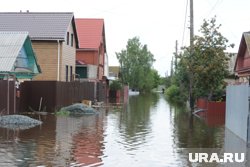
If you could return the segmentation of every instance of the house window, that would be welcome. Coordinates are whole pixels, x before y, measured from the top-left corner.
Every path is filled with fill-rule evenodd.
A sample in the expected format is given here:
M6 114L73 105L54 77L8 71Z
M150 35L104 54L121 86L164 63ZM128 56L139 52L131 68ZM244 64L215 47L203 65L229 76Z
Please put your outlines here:
M65 73L66 71L65 76L66 77L65 80L67 83L68 81L68 65L66 65L66 69Z
M77 74L78 78L87 78L87 67L81 67L83 66L79 67L76 67L76 69L75 73Z
M74 37L73 33L71 33L71 34L71 45L73 48L74 39L73 41Z
M69 45L69 32L67 32L67 40L66 38L67 42L67 45Z
M70 81L73 81L73 69L71 65L70 68Z

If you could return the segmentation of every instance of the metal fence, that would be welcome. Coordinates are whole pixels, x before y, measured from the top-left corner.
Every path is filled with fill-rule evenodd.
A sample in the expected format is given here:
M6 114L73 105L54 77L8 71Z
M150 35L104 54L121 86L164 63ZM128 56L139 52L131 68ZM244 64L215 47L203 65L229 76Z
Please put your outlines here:
M59 109L64 106L70 105L77 102L81 102L83 99L88 100L94 101L97 96L97 100L104 100L106 96L105 89L106 89L105 84L101 83L96 84L95 82L68 82L46 81L26 81L21 84L20 89L20 111L41 110L45 109L49 112L53 112ZM98 88L96 88L97 86L98 84Z
M0 115L10 114L14 114L16 111L16 102L15 87L15 83L14 81L0 80Z
M227 93L226 100L226 124L225 124L227 128L238 136L246 142L249 138L247 134L248 134L249 126L249 87L246 83L241 85L231 85L227 86L226 95Z

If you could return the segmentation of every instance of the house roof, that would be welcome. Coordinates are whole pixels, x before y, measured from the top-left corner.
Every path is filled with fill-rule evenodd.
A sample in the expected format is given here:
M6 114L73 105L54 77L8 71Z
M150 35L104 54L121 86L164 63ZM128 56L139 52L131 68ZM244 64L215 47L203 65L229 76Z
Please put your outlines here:
M15 71L15 66L16 60L20 53L22 48L25 47L28 55L32 55L33 57L32 62L36 65L31 68L32 69L28 69L23 73L37 73L41 72L37 64L35 55L32 48L31 42L28 35L28 32L8 32L4 31L6 32L0 32L0 73L17 73L21 71L22 73L25 69L19 69L21 68L16 69L19 71Z
M73 13L69 12L70 13L56 12L0 12L0 31L25 31L29 32L29 37L30 35L31 40L65 40L66 36L67 29L71 22L72 20L73 22L73 28L74 26L74 20Z
M234 68L234 71L238 72L236 71L237 69L237 65L240 57L243 57L245 54L246 49L247 50L249 54L250 52L250 32L244 32L242 35L241 41L240 43L238 52Z
M91 19L77 18L76 21L76 28L78 36L79 45L79 49L95 49L93 50L99 49L101 43L103 43L105 48L105 41L104 20L102 19ZM106 52L106 47L105 50Z

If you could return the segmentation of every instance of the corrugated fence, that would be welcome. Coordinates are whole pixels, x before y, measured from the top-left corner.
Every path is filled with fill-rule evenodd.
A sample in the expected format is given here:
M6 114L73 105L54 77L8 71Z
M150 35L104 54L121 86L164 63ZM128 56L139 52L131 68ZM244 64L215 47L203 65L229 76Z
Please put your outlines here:
M106 83L98 82L68 82L46 81L26 81L21 84L19 89L20 97L18 92L16 98L14 81L12 81L0 80L0 115L11 114L21 112L25 112L35 110L35 111L46 109L47 112L53 112L59 109L64 106L70 105L77 102L81 102L82 100L101 101L106 101L106 96L107 88ZM9 97L7 94L9 91L9 95ZM9 90L8 92L8 88L9 86Z
M21 112L25 111L29 111L32 109L38 111L40 106L42 111L45 107L47 112L53 112L59 109L64 106L70 105L77 102L81 102L83 99L88 100L94 101L96 96L98 101L104 101L106 96L105 93L106 86L102 83L98 83L92 82L68 82L46 81L27 81L22 83L20 87L20 105L19 107ZM98 84L98 88L96 88L97 86ZM41 108L40 105L41 103Z
M226 124L225 124L227 128L238 136L246 142L249 138L247 134L248 134L249 127L248 123L249 115L249 87L246 83L241 85L231 85L227 86L226 95L227 93L226 100Z
M0 80L0 115L10 114L14 114L15 103L14 94L15 84L14 86L14 81L9 81L9 82L5 80Z

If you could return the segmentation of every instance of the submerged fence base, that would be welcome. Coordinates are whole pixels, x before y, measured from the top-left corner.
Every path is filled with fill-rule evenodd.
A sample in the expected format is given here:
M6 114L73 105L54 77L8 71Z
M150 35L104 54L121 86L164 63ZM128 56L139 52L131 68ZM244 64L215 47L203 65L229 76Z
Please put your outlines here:
M37 110L42 109L40 110L45 110L48 112L54 112L64 106L70 105L77 102L81 102L84 99L94 101L94 100L101 101L105 100L106 94L106 85L102 83L88 82L69 82L47 81L26 81L20 85L20 104L19 108L21 112L26 112L31 110L29 109Z

